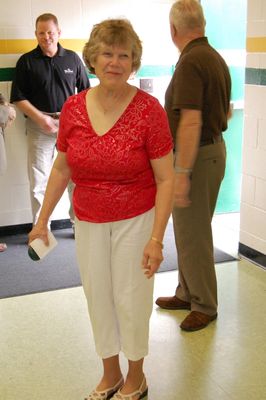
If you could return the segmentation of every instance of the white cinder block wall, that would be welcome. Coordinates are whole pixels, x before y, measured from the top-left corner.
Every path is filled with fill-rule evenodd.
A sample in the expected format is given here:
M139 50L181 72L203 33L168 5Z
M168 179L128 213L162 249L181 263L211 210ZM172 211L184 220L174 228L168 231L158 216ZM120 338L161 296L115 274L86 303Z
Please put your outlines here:
M50 11L58 16L62 32L62 38L72 39L79 38L86 40L93 24L107 17L125 16L130 19L143 42L144 49L143 64L162 64L171 65L176 59L176 51L171 43L168 24L168 15L172 0L99 0L48 0L44 3L40 0L12 0L6 1L0 0L0 45L2 39L34 39L34 24L36 17L42 13ZM247 84L245 90L245 119L244 128L242 189L240 228L240 243L241 243L266 255L266 88L265 84ZM19 113L16 122L6 133L6 138L8 158L8 171L4 176L0 176L0 226L14 225L31 222L28 182L26 164L26 147L24 119ZM266 67L266 0L248 0L247 27L247 40L255 40L255 47L247 48L247 68L260 71L265 75ZM5 54L0 50L0 64L2 68L14 67L19 55L15 54ZM55 219L68 218L67 211L68 205L67 198L65 195L53 214ZM10 88L10 82L0 82L0 90L9 98Z
M175 47L171 44L168 22L168 15L172 1L162 0L99 0L48 0L44 2L40 0L0 0L0 45L4 46L4 39L34 39L35 21L37 16L45 12L53 12L58 18L62 33L62 39L84 39L84 43L88 38L93 24L110 17L125 17L129 19L142 40L144 50L142 64L172 65L177 57ZM0 176L0 227L28 223L32 221L30 206L29 187L27 173L27 154L24 117L18 111L18 116L13 126L6 130L6 139L8 163L8 169L5 175ZM53 219L63 219L68 218L68 203L67 196L65 193L53 214ZM20 54L4 54L3 47L0 52L0 68L13 68ZM0 91L9 99L11 82L0 82Z
M244 131L243 138L242 192L241 198L240 231L240 243L265 255L266 253L266 0L248 0L247 27L247 59L246 66L247 70L248 82L245 86Z

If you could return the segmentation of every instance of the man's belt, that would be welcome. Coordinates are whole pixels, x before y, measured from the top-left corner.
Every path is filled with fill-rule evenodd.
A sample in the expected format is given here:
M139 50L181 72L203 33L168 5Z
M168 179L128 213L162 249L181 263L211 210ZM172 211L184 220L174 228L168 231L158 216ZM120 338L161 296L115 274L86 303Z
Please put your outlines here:
M51 113L45 112L43 112L43 114L48 115L54 119L58 120L60 117L60 112Z
M200 147L213 144L222 142L223 138L222 135L218 135L220 136L211 137L213 138L201 139L199 146L200 146Z

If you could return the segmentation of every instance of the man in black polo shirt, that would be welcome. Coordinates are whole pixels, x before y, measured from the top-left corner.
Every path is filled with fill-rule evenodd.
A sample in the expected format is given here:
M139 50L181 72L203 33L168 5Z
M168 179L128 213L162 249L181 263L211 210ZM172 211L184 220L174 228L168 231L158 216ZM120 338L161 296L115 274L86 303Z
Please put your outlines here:
M28 144L28 170L30 185L31 201L34 225L37 220L42 204L44 195L53 160L59 121L60 112L66 99L77 91L79 92L91 86L84 66L80 58L75 52L65 49L58 43L61 33L56 16L47 13L41 15L37 18L35 35L37 39L38 45L35 49L21 56L17 63L11 91L11 100L26 117L26 128ZM71 221L73 221L72 196L73 185L72 181L68 188L71 206L69 212Z
M227 128L227 122L230 112L231 79L227 65L222 58L208 43L205 33L205 20L200 3L196 0L179 0L174 3L170 12L170 24L172 40L181 53L173 76L166 93L166 108L172 133L176 144L175 153L176 186L175 193L175 205L173 212L174 231L178 255L179 283L174 297L161 297L156 300L156 304L163 308L170 309L187 309L191 311L181 324L181 329L188 331L194 331L204 328L217 317L217 287L213 253L213 245L211 224L220 186L225 170L225 160L226 152L222 134Z

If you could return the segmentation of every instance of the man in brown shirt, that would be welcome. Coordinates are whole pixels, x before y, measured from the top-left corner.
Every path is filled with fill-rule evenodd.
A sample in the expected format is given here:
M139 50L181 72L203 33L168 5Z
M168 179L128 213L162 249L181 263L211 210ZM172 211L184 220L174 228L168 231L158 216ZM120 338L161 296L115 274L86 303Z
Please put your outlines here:
M202 8L197 0L178 0L173 5L170 12L170 25L172 40L181 53L173 76L166 93L166 102L165 106L175 143L175 165L176 175L175 206L173 210L174 233L178 255L179 277L179 283L174 297L159 297L156 302L161 308L172 309L189 309L190 313L180 325L181 329L188 331L194 331L204 328L217 317L217 287L213 253L213 244L211 223L221 182L224 176L226 151L221 133L227 129L227 122L230 112L231 79L228 68L224 60L209 44L205 34L205 20Z

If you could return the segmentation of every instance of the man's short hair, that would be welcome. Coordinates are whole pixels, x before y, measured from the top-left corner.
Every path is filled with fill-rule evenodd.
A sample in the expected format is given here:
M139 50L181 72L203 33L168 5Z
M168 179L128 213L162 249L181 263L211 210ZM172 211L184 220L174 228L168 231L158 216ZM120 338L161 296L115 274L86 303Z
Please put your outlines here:
M203 10L201 5L198 0L177 0L172 6L170 12L170 21L180 33L186 33L190 31L195 31L204 32L206 23Z
M36 29L37 27L38 22L40 22L53 21L54 23L57 27L59 29L58 19L57 18L54 14L49 13L45 13L37 17L35 25Z

